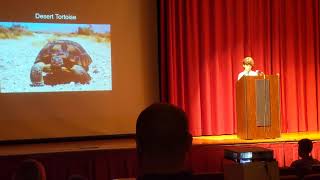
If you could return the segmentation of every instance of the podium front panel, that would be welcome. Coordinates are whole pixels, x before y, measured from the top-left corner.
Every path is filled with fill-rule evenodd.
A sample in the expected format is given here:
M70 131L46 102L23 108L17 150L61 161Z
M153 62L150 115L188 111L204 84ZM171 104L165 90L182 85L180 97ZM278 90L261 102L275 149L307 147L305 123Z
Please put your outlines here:
M268 79L257 79L256 81L255 79L256 95L256 126L263 127L267 126L271 126L270 107L270 93L269 89L270 87L269 83L270 84Z
M280 113L279 80L279 76L266 75L268 76L247 76L243 77L237 82L236 86L237 124L238 136L243 139L256 139L273 138L280 137Z

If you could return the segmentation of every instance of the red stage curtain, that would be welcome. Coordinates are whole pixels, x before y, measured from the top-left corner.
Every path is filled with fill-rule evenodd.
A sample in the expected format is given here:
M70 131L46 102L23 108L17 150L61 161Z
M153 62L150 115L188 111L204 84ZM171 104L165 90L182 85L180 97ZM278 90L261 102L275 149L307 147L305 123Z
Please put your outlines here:
M187 113L190 119L190 128L194 136L207 135L232 134L236 133L235 88L238 73L242 71L242 59L246 56L252 56L255 60L255 68L269 74L280 74L282 132L319 131L320 107L319 103L320 95L320 23L319 0L159 0L160 36L160 54L161 100L175 104L183 108Z

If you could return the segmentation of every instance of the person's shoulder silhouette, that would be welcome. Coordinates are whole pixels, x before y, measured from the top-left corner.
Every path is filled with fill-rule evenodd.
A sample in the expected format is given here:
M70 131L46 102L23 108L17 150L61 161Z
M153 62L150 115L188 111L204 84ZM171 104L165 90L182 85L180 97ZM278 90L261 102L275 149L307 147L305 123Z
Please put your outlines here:
M300 158L299 159L294 161L290 166L292 168L296 169L297 172L299 176L303 176L306 174L307 174L312 171L312 166L313 166L320 163L317 159L314 159L311 155L312 150L313 148L313 144L311 140L309 139L301 139L298 143L298 154Z

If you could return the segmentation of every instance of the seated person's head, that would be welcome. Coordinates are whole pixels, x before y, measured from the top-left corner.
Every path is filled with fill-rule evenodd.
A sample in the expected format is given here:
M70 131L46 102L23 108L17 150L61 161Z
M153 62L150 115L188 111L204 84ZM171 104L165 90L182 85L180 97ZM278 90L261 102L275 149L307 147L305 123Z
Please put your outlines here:
M13 180L45 180L46 178L45 168L44 167L42 163L36 160L32 159L27 159L22 162L15 173L13 177Z
M180 168L184 163L186 156L186 154L189 150L192 144L192 137L188 130L188 125L187 118L185 112L181 109L173 105L160 103L158 103L150 106L141 112L137 120L136 129L136 138L138 157L139 163L142 163L142 168L147 166L152 169L152 164L162 166L164 167L158 167L157 171L161 172L161 168L170 166L174 166L176 167L171 167L172 171L175 168Z
M313 146L313 144L311 140L309 139L301 139L298 143L298 152L299 156L303 158L305 157L309 157L310 152L311 153Z

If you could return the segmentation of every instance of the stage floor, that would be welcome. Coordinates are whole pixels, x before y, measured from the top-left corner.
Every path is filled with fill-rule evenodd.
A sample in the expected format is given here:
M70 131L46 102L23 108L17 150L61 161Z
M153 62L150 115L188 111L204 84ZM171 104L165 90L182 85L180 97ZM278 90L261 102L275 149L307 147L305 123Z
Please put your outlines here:
M110 150L135 149L135 140L132 138L128 138L124 139L123 138L119 139L97 140L84 141L64 142L41 143L31 144L2 145L0 145L0 156L24 155L35 154L51 153L68 152L89 151L104 150ZM206 136L196 137L193 138L193 146L206 145L225 145L246 144L269 143L297 142L299 140L304 138L308 138L312 140L319 141L320 139L320 132L305 132L303 133L283 133L280 138L272 139L246 140L240 139L235 135Z
M288 142L296 142L300 140L301 139L306 138L317 141L320 140L320 132L303 132L299 133L285 133L281 134L280 138L271 139L267 139L247 140L240 139L235 135L228 135L212 136L208 136L194 137L193 144L221 144L226 145L231 144L229 145L240 144L246 144L263 143L267 143Z

